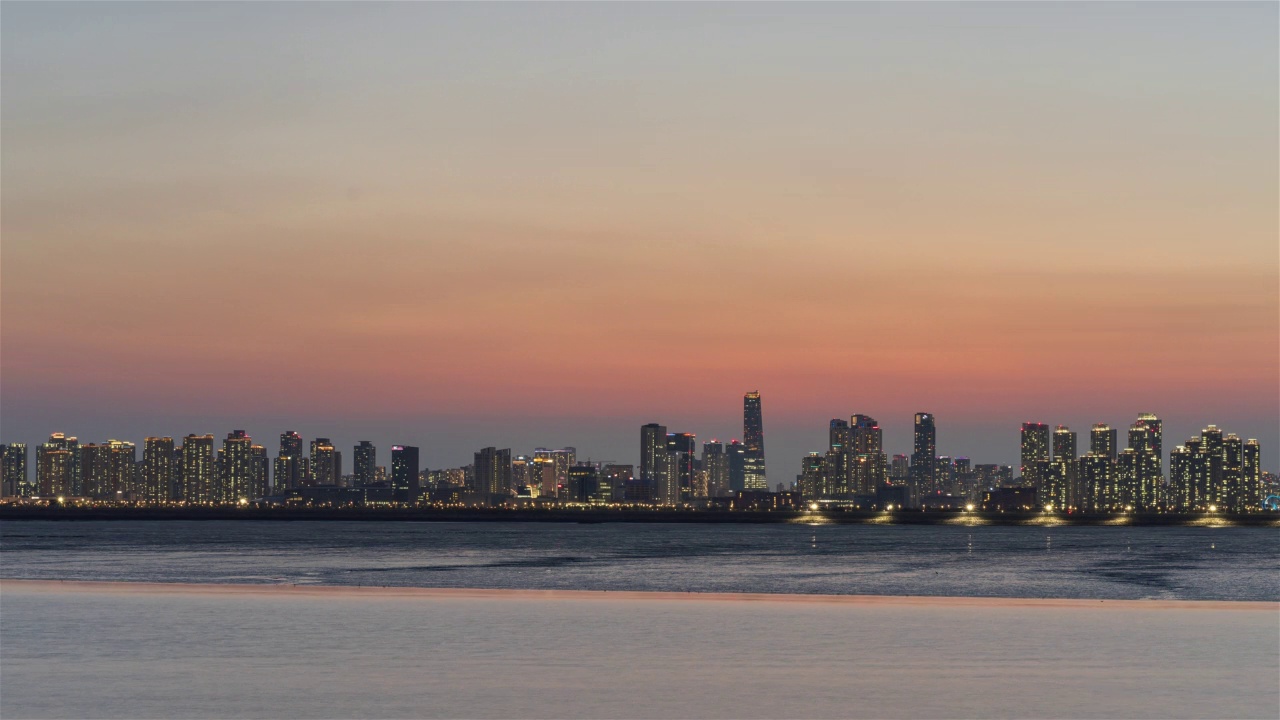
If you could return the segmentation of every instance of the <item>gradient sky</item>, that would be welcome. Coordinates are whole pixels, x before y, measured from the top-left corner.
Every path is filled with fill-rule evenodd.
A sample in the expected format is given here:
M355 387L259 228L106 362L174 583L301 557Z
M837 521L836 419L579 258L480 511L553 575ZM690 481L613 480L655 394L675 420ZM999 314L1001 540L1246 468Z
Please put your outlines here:
M1015 464L1020 422L1127 425L1144 410L1166 418L1166 450L1210 422L1263 442L1264 467L1275 469L1280 442L1279 6L1275 3L514 4L362 3L5 3L0 8L3 218L0 420L3 440L36 443L57 429L94 441L247 429L274 452L281 429L332 437L346 452L357 439L419 444L430 468L462 465L479 446L578 446L580 455L636 463L640 425L653 420L706 439L740 437L742 392L762 391L771 482L794 478L803 452L825 448L827 419L863 411L881 420L889 452L908 452L912 412L937 413L940 453Z

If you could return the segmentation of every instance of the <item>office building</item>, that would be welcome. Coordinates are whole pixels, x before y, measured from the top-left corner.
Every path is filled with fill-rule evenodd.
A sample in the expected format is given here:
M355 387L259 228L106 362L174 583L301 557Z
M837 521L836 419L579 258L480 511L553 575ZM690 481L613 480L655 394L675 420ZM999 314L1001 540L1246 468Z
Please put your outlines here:
M415 446L394 445L392 449L391 470L391 479L392 497L398 502L417 503L420 496L419 477L421 469L419 453L419 448ZM508 462L508 484L509 482L510 465Z
M696 436L692 433L667 433L666 451L674 456L676 479L679 485L679 500L684 503L693 499L693 480L696 463Z
M759 392L752 391L744 395L744 435L743 442L746 451L744 457L744 488L748 490L768 490L765 456L761 397Z
M707 496L714 498L731 496L731 489L728 454L727 456L724 443L714 440L703 444L702 459L702 469L706 474Z
M372 442L363 439L354 447L353 456L353 474L354 484L358 487L367 487L375 485L377 472L376 449Z

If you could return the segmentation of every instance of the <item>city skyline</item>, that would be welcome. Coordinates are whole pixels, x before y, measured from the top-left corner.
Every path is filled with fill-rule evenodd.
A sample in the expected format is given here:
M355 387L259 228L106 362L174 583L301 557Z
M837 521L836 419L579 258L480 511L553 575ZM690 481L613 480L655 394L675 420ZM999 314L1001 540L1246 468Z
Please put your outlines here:
M1273 4L997 4L615 5L6 3L0 48L4 88L3 437L36 440L57 427L95 438L242 428L262 436L290 427L339 442L419 440L425 454L453 462L498 437L526 447L575 441L609 458L638 419L724 438L738 435L733 397L751 387L769 397L770 456L787 462L821 446L810 419L864 413L884 422L886 444L901 448L922 408L940 417L939 451L1018 462L1004 429L1010 421L1118 425L1137 409L1156 409L1177 438L1191 435L1210 417L1264 440L1280 436L1280 251L1277 247L1277 83Z
M978 465L1005 466L1031 486L1040 487L1050 473L1052 461L1064 456L1104 455L1114 463L1122 447L1151 450L1155 456L1155 474L1168 479L1174 451L1184 450L1177 438L1192 438L1191 447L1204 429L1227 427L1241 441L1258 442L1258 438L1218 423L1203 423L1193 432L1182 432L1180 423L1172 430L1174 442L1164 442L1167 422L1153 413L1139 413L1128 427L1128 443L1119 442L1119 430L1107 423L1093 423L1080 430L1065 424L1021 423L1015 462L1006 462L963 450L938 450L936 414L915 413L910 445L903 448L885 444L882 423L864 413L828 420L824 445L834 452L845 446L851 453L880 455L884 466L869 470L882 479L898 474L889 461L901 456L912 468L900 475L923 487L933 487L932 466L939 459L965 462L971 469ZM489 439L478 444L481 449L454 453L479 461L484 452L507 452L509 459L563 446L574 454L570 463L590 461L599 466L619 464L634 468L635 478L658 485L664 454L679 447L694 457L710 443L740 443L744 465L735 484L736 489L772 489L797 482L809 469L809 459L824 452L817 444L805 454L795 456L795 468L774 459L775 472L762 483L751 479L751 446L740 439L755 433L757 445L763 446L762 392L746 392L741 432L732 436L707 436L694 432L669 432L665 424L649 423L640 428L640 445L613 456L597 455L568 438L569 443L540 443L528 446ZM279 433L279 451L269 462L264 455L264 473L269 473L274 488L278 478L288 478L286 486L295 487L300 471L295 457L309 458L311 483L327 486L349 479L367 485L377 469L387 474L381 482L390 479L391 460L376 460L376 448L410 452L422 470L461 469L467 462L431 461L430 454L420 454L420 446L406 446L403 438L393 444L359 439L345 445L323 436L311 439L308 455L302 445L304 433L291 429ZM141 448L162 437L172 446L180 439L196 439L214 448L216 433L180 435L147 434L146 443L108 439L84 438L83 445L107 447L120 443ZM686 474L671 497L690 500L691 478ZM241 428L228 433L224 442L247 441L254 436ZM3 437L5 445L39 446L43 443ZM1260 470L1268 471L1276 465L1262 452ZM53 436L79 439L78 434L58 431ZM317 451L329 458L317 467ZM347 456L348 465L343 465L344 447L352 447ZM36 468L27 459L27 474L32 475ZM258 450L271 444L263 441L252 446Z

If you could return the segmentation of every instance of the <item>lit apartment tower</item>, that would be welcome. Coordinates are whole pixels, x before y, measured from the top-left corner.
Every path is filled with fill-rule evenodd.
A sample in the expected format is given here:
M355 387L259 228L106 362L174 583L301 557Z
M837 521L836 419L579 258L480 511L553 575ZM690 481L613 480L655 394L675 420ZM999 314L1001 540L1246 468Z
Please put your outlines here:
M511 482L511 459L510 449L497 449L493 447L487 447L474 454L475 490L489 502L500 502L510 494Z
M823 497L834 498L844 498L853 492L852 487L854 469L852 460L853 456L845 449L831 449L826 452L823 463L823 472L821 484L821 493Z
M72 451L43 444L37 448L37 490L39 496L46 497L72 495L73 485L72 471L74 466Z
M918 497L935 491L935 475L937 463L936 442L936 417L928 413L916 413L914 421L913 448L909 473L913 496Z
M1226 456L1225 450L1224 435L1221 429L1212 424L1201 431L1201 450L1209 457L1209 473L1201 499L1204 504L1226 508L1227 502L1227 497L1224 473Z
M1020 450L1020 469L1023 485L1042 489L1044 479L1041 475L1045 467L1042 463L1047 463L1050 459L1050 431L1048 425L1041 423L1022 423Z
M531 483L537 483L540 488L540 497L556 498L559 483L556 476L555 460L550 455L550 450L545 456L535 452L530 469L528 471Z
M691 433L667 433L667 453L676 453L676 475L679 486L679 499L685 503L693 498L693 480L695 468L696 450L696 436Z
M1263 494L1260 449L1260 445L1256 439L1250 439L1242 446L1242 473L1245 497L1243 505L1246 511L1255 511L1259 510L1264 499Z
M750 490L768 490L765 455L761 397L758 390L744 394L744 436L743 441L746 451L744 458L744 488Z
M270 462L266 448L261 445L250 445L250 477L249 490L251 498L259 498L266 497L269 493L269 474Z
M956 492L961 495L972 498L976 498L974 483L974 475L971 460L966 457L956 457L953 464L956 488Z
M136 445L131 442L115 440L109 440L107 444L108 454L110 481L115 499L135 499L140 492L135 481L137 462Z
M1093 426L1090 433L1090 452L1096 455L1102 455L1114 461L1117 454L1117 430L1104 423L1098 423Z
M702 459L702 467L707 476L707 497L725 497L730 494L729 463L724 444L713 440L703 444Z
M745 490L746 447L736 439L731 441L726 446L725 450L728 457L730 485L730 492L734 493Z
M70 453L68 458L58 460L56 466L66 465L65 476L65 485L62 490L55 494L66 496L80 496L82 484L79 463L80 456L78 440L75 436L67 436L63 433L59 432L51 434L50 439L37 448L37 476L39 476L40 466L39 456L42 449L53 450L64 450ZM37 482L41 495L50 495L43 489L45 485L38 477Z
M554 477L553 491L549 495L555 497L561 488L568 488L568 469L577 464L576 455L576 448L567 447L556 450L550 450L543 448L536 448L534 454L535 459L544 459L549 460L553 469Z
M523 488L532 488L535 484L534 479L534 465L533 460L530 456L522 455L518 455L512 458L512 479L513 485L518 491ZM530 492L531 497L536 497L540 494L531 489ZM536 484L540 488L540 482Z
M849 432L850 428L849 423L841 419L831 419L829 425L829 451L843 451L849 444Z
M370 441L362 440L354 447L353 456L353 468L354 484L358 487L366 487L376 484L376 448Z
M392 447L391 474L391 483L394 499L399 502L417 503L420 495L419 479L420 467L419 447L397 445Z
M214 445L214 436L210 434L199 436L192 434L184 437L182 448L182 499L189 504L207 504L220 501L215 474L213 449Z
M890 470L890 474L891 482L896 485L902 485L907 483L910 477L910 461L908 456L904 454L895 454L892 459Z
M1052 457L1044 471L1044 485L1040 499L1041 503L1059 510L1077 507L1079 502L1077 489L1078 481L1077 434L1066 426L1058 425L1052 435Z
M216 502L233 503L250 500L253 495L254 463L252 452L252 440L244 430L235 430L227 435L222 445L219 490Z
M1169 480L1166 490L1166 507L1171 510L1183 512L1189 511L1195 504L1195 486L1193 465L1196 461L1195 454L1192 449L1185 445L1177 445L1170 451Z
M651 498L656 497L659 480L659 473L664 472L667 443L667 432L665 426L655 423L649 423L641 427L640 468L640 482L647 487L647 495Z
M1079 459L1077 502L1077 506L1087 511L1104 511L1112 508L1116 493L1113 461L1107 454L1091 452Z
M1243 471L1243 441L1232 432L1223 438L1223 479L1224 499L1226 507L1235 512L1244 512L1246 508L1247 494L1245 487Z
M1153 453L1127 448L1118 454L1115 469L1115 483L1117 494L1113 507L1147 511L1158 509L1161 487L1157 464Z
M26 497L32 494L28 478L28 452L26 443L12 443L5 446L0 454L3 464L3 469L0 473L0 482L3 486L3 495L8 496Z
M873 417L855 413L850 419L849 446L852 455L851 470L851 492L862 495L870 495L875 493L877 488L886 484L888 479L887 458L883 451L883 431Z
M143 479L139 500L149 503L159 503L168 502L174 484L175 464L175 445L172 437L148 437L144 439L143 458Z
M87 497L97 499L108 499L114 495L109 448L105 444L87 443L79 446L78 463L81 475L81 487L78 494Z
M329 438L317 438L310 443L310 466L313 486L331 486L339 484L340 480L337 467L337 453Z
M805 499L817 499L825 496L825 458L823 454L818 452L811 452L802 459L802 468L800 476L800 488L802 495Z
M298 488L303 485L303 462L304 458L302 437L295 431L286 431L280 435L280 445L279 454L275 462L275 469L272 489L274 494L282 494L288 490Z
M603 467L602 474L607 481L611 490L611 501L624 500L626 491L634 482L634 466L629 464L608 464Z
M659 504L671 506L677 505L681 502L680 483L680 474L681 454L675 451L669 450L663 454L655 492L655 499Z
M935 472L935 484L936 492L948 494L952 494L954 490L954 466L951 456L939 456L937 459L937 464Z
M1164 423L1156 416L1150 413L1144 413L1138 416L1138 424L1147 428L1147 447L1156 454L1156 473L1164 480L1165 468L1165 440ZM1129 447L1133 447L1133 438L1131 435Z

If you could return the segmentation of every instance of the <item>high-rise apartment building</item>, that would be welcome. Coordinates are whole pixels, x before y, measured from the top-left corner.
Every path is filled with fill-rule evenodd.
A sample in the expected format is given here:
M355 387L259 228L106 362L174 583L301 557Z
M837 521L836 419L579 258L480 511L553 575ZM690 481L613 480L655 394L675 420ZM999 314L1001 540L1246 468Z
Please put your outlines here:
M1022 424L1020 450L1020 468L1023 485L1043 490L1044 475L1050 456L1050 431L1047 424L1027 422Z
M802 497L806 499L817 499L826 497L825 480L825 465L826 459L823 453L815 452L810 452L802 460L802 466L799 481Z
M511 449L499 449L492 447L487 447L474 454L475 487L477 492L489 502L500 502L511 494Z
M936 421L934 415L927 413L916 413L914 420L913 449L909 473L912 495L918 498L922 495L936 492L935 481L937 462L936 439Z
M0 483L3 487L3 496L27 497L34 494L28 475L28 451L26 443L13 443L0 447L0 461L4 466L0 473Z
M355 447L353 453L353 477L356 487L367 487L375 484L377 471L376 449L371 441L361 440Z
M713 498L730 496L729 463L724 444L714 440L703 444L702 459L702 468L707 478L707 496Z
M77 496L81 494L82 485L79 464L80 454L78 441L76 437L57 432L52 434L48 440L37 448L37 483L39 494L43 496ZM58 456L47 463L41 461L42 453L66 450L67 456ZM41 473L46 469L55 474L43 480ZM47 489L53 487L60 488L53 493Z
M729 466L730 488L731 493L739 492L745 489L746 460L746 447L739 441L735 439L729 442L725 448Z
M222 502L215 473L214 452L214 436L210 434L199 436L191 434L183 438L181 471L182 479L182 500L189 504L209 504Z
M843 451L849 444L849 434L850 426L848 422L842 419L832 419L829 423L829 451Z
M269 493L269 472L270 462L267 450L263 445L250 445L250 465L249 496L254 499L266 497Z
M674 456L676 479L679 486L679 500L684 503L693 499L693 483L696 461L696 436L692 433L667 433L666 451Z
M297 431L287 431L281 434L279 454L275 462L275 467L272 485L272 492L277 495L303 486L304 474L303 470L305 457L303 453L303 440Z
M748 490L768 490L765 456L761 397L758 390L744 394L744 437L743 441L746 451L744 458L744 488Z
M392 447L391 474L391 485L393 489L393 497L399 502L418 503L420 492L419 483L420 465L419 448L415 446L405 446L397 445Z
M1138 451L1146 450L1154 454L1157 474L1163 476L1163 458L1162 421L1152 413L1142 413L1130 428L1129 447Z
M256 472L251 439L244 430L234 430L224 439L220 456L221 460L219 471L220 475L217 492L213 502L231 503L246 502L253 498L254 483Z
M310 443L311 485L316 486L334 486L340 483L340 470L338 466L337 452L329 438L317 438Z
M175 483L175 444L172 437L148 437L144 439L143 458L143 477L140 500L149 503L161 503L171 501Z
M1113 462L1117 455L1117 430L1104 423L1098 423L1093 426L1090 433L1090 452L1096 455L1105 456Z
M646 493L648 497L656 497L660 472L665 472L665 460L667 449L667 431L665 426L655 423L649 423L641 427L640 460L640 480L647 488Z

